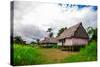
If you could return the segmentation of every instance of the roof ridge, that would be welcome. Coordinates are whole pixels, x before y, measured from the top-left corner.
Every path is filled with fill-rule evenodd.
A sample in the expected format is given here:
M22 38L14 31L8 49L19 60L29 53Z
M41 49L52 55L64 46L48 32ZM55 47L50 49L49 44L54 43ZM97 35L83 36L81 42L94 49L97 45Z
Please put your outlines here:
M78 25L78 26L82 24L82 22L81 22L79 23L78 23L68 28L69 29L70 28Z

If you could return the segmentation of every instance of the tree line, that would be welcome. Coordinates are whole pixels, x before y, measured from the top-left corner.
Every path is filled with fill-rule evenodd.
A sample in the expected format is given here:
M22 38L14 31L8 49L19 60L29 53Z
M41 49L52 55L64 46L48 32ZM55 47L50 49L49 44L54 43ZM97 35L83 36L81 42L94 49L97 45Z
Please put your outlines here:
M86 30L89 36L89 39L90 41L93 40L97 41L97 28L89 27L87 28L86 29ZM14 43L17 43L26 44L26 41L23 41L22 37L21 36L18 36L14 37L13 41L14 39ZM52 28L48 28L48 30L46 32L50 33L48 35L48 37L52 38L50 37L53 37L54 33L53 34L53 29ZM60 36L61 33L66 29L67 29L67 27L63 27L65 28L62 28L58 30L57 37ZM40 39L36 39L37 42L39 44ZM32 44L37 43L35 42L31 42Z

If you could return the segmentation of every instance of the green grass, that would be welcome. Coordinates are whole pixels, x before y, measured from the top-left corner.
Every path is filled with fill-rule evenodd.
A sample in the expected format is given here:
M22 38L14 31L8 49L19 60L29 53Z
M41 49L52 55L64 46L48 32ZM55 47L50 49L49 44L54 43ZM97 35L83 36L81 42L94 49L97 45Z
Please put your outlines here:
M30 46L21 45L17 44L14 44L14 54L13 52L14 56L13 54L14 58L13 61L14 59L14 65L24 65L37 64L41 64L43 61L42 55L41 55L39 50L36 48L34 48Z
M14 49L14 53L13 53L14 55L13 56L14 64L12 65L29 65L42 64L46 64L50 62L51 63L58 63L58 61L62 63L71 62L75 62L90 61L96 61L97 59L97 43L94 41L93 41L89 43L87 47L86 45L86 47L81 49L80 52L74 54L70 54L70 51L69 54L67 51L68 56L62 56L67 54L64 53L66 53L66 52L60 51L60 49L56 49L59 47L55 45L51 48L41 48L37 46L22 45L20 44L14 44L13 49ZM61 59L60 61L59 58L61 58ZM62 57L64 58L63 60Z
M97 59L97 43L94 41L93 41L89 43L87 47L86 45L86 47L81 49L79 54L74 55L67 57L62 61L65 62L76 62L89 61L96 61Z

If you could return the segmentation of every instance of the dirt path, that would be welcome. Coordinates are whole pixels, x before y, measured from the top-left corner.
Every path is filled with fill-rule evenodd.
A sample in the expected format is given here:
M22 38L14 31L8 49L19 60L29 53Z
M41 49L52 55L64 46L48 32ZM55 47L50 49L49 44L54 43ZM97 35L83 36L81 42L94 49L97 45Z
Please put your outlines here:
M59 50L61 49L49 48L41 48L41 52L44 57L45 57L46 61L46 63L57 63L61 62L64 58L69 56L73 54L77 54L79 52L75 52L63 51Z

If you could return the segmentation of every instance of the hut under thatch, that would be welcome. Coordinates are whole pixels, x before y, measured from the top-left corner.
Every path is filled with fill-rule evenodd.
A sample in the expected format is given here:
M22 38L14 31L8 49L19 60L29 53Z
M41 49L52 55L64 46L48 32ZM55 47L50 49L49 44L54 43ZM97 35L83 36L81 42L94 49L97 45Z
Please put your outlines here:
M43 40L40 42L42 47L43 46L46 47L44 46L50 47L54 45L57 45L58 41L56 38L52 37L45 37L44 40Z
M85 29L84 29L84 27L82 26L82 23L79 23L69 28L64 30L60 35L60 36L57 37L58 40L59 40L59 42L58 45L64 46L63 47L68 47L70 50L74 50L74 47L75 49L78 50L76 49L78 47L79 48L79 47L84 47L88 43L89 38L88 35ZM76 48L75 47L76 47Z

